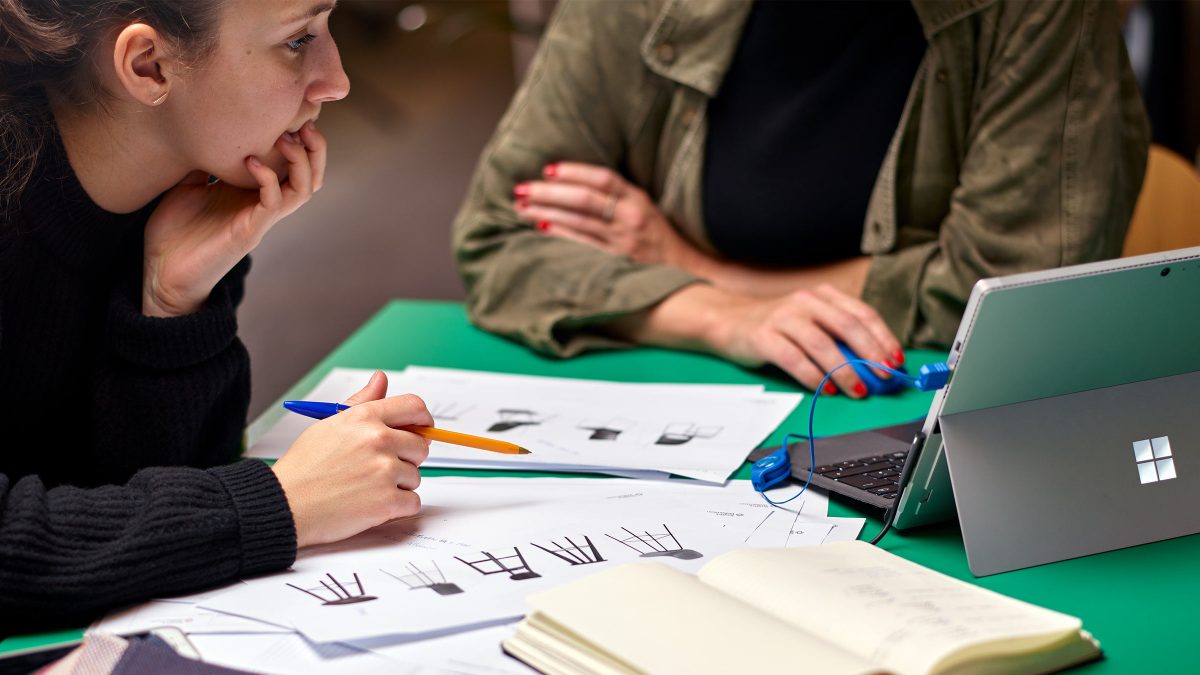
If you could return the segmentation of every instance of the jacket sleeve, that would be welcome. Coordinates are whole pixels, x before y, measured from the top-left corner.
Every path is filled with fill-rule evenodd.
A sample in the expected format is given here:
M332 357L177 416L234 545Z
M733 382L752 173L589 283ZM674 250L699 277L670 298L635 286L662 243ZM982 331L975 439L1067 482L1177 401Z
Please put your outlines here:
M973 68L933 66L926 74L927 87L960 86L971 98L964 121L965 133L949 129L920 129L922 143L941 134L967 139L957 153L961 158L948 209L935 232L900 221L894 252L874 256L863 297L878 309L904 343L945 349L953 339L972 286L977 279L1105 259L1119 255L1144 173L1149 135L1148 126L1124 48L1113 2L1001 2L956 29L975 31L975 54L939 54L943 66L955 59L973 59ZM973 72L975 82L941 83L947 72ZM913 202L920 201L925 185L906 186ZM918 148L913 161L923 161Z
M641 130L623 128L632 115L617 112L630 92L648 84L649 77L635 49L612 49L614 40L627 45L630 34L643 35L647 28L647 9L642 2L613 3L602 0L569 0L561 3L524 81L479 162L465 202L454 223L453 242L456 261L467 291L467 303L471 319L478 325L547 354L569 356L590 347L617 346L617 342L587 328L617 317L646 309L696 279L681 270L665 266L646 266L578 243L542 235L518 218L512 208L512 188L519 182L538 178L545 164L566 159L620 168L629 136Z
M66 485L47 490L37 477L27 476L14 484L0 474L0 635L82 625L98 617L104 610L150 598L177 595L228 582L244 576L285 568L294 560L296 549L295 531L286 499L270 467L258 460L246 460L237 464L206 470L177 467L143 469L124 485L82 489Z

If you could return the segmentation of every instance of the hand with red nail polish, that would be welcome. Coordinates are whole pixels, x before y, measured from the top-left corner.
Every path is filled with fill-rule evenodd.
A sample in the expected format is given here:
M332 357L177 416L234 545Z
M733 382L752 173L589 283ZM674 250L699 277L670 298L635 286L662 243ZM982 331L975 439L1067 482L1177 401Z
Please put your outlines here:
M616 323L616 331L635 342L670 347L683 347L710 352L747 366L776 365L811 390L819 386L825 374L847 362L836 342L843 342L863 358L881 363L898 348L898 342L876 311L862 301L826 284L774 298L760 298L736 294L714 286L696 284L683 288L637 319ZM822 391L827 394L842 392L853 399L868 396L868 389L851 367L837 369Z
M580 243L645 264L664 264L688 269L691 261L699 259L700 253L680 235L645 191L627 181L617 172L607 167L575 162L562 162L547 165L542 169L543 180L518 183L513 190L514 198L518 200L517 215L525 221L534 223L541 232Z

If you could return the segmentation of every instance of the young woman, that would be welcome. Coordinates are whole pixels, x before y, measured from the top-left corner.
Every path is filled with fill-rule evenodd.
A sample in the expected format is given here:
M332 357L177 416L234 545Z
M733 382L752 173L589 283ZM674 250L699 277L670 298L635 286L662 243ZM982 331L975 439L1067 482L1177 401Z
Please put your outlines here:
M119 604L194 590L289 566L299 546L331 542L419 509L417 467L427 455L427 442L395 427L433 422L423 403L413 396L383 398L387 380L379 373L352 400L354 409L312 426L274 466L238 459L249 396L249 362L236 333L236 313L249 263L245 257L278 221L305 203L325 180L326 144L315 124L323 104L343 98L350 88L327 24L333 2L311 0L0 0L0 428L0 635L82 623Z
M1118 256L1144 171L1149 134L1138 91L1124 51L1115 3L936 0L860 2L705 2L561 0L531 69L483 156L455 226L455 248L474 322L547 353L568 356L590 348L635 343L706 351L746 365L774 364L810 388L844 359L836 340L873 361L902 360L901 346L948 348L976 279ZM857 399L868 390L847 367L828 386Z

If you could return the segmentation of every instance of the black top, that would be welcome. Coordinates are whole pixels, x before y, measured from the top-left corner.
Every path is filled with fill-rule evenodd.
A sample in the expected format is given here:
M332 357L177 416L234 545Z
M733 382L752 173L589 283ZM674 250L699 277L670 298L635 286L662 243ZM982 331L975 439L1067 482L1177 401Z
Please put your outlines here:
M927 45L912 5L901 1L788 2L759 0L751 10L743 35L720 89L708 107L708 130L703 180L704 222L715 249L730 259L751 264L774 266L802 266L861 255L860 244L868 199Z
M219 283L202 310L179 318L149 318L140 313L143 226L151 207L127 216L105 213L89 199L70 167L58 136L53 135L25 192L0 223L0 635L59 626L79 626L118 605L154 597L184 593L256 573L285 568L295 559L296 541L290 509L272 470L259 460L222 466L238 457L249 399L249 358L236 335L236 309L250 261L244 260Z

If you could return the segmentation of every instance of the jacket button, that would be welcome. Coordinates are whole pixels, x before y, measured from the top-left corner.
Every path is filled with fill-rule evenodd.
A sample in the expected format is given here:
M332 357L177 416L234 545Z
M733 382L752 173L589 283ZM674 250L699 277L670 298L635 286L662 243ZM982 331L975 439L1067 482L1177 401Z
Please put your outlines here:
M659 60L667 64L674 62L676 55L676 48L671 42L664 42L657 45L655 52Z
M945 70L939 70L936 74L936 80L940 83L944 83L947 78L947 74Z
M696 109L693 107L689 107L682 112L680 116L680 122L684 127L691 126L696 117Z
M883 226L881 222L877 221L872 221L871 229L874 233L879 234L883 232Z

